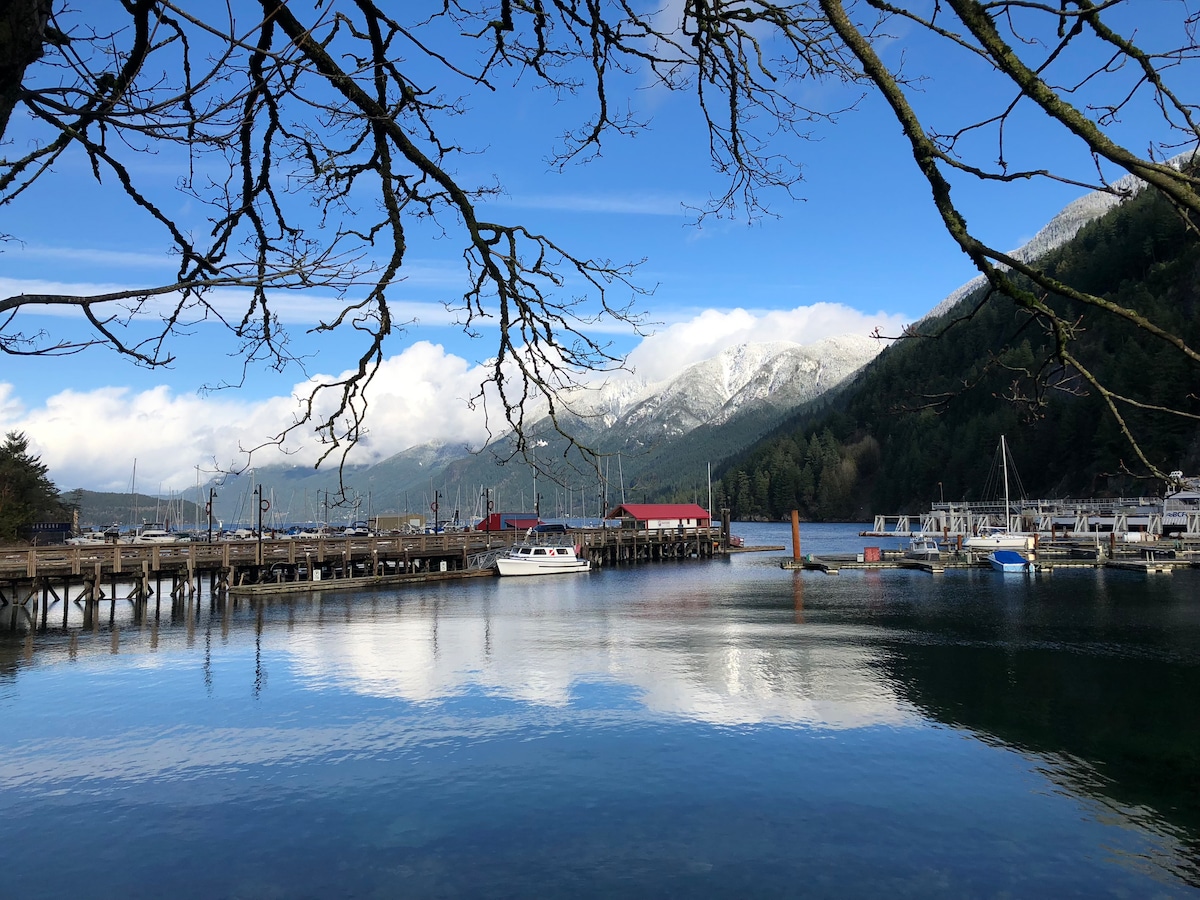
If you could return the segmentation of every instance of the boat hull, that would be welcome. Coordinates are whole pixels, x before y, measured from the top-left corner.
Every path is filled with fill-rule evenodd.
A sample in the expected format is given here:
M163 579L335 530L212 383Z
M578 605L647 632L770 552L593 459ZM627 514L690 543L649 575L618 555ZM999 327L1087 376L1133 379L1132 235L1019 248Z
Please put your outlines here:
M590 570L590 562L578 556L574 546L540 545L521 544L513 547L509 552L496 560L496 568L501 576L523 576L564 574L586 572Z
M1013 550L1000 550L991 553L988 559L993 569L1006 573L1025 573L1029 571L1029 561Z
M1033 548L1034 539L1033 535L1015 533L999 533L987 535L979 535L968 538L963 542L963 549L974 551L991 551L999 549L1016 550L1028 550Z
M540 560L509 557L502 557L497 560L496 565L499 574L503 576L521 576L563 574L586 572L590 570L590 563L586 560L580 560L576 558L558 560L548 559Z

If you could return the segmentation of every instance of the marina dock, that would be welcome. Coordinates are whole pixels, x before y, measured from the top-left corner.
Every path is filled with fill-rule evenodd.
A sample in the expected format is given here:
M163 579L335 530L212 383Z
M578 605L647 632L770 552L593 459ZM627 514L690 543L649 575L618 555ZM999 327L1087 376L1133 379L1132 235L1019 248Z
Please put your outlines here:
M1150 574L1169 574L1179 568L1200 568L1200 547L1184 550L1175 549L1176 541L1170 541L1171 547L1153 547L1142 544L1135 552L1119 552L1114 556L1099 555L1087 556L1073 555L1069 549L1060 547L1031 554L1030 562L1033 572L1051 574L1057 569L1102 568ZM991 569L987 553L950 550L940 554L938 560L908 558L899 550L881 551L879 559L865 560L863 554L827 554L819 556L809 555L798 558L785 558L780 565L785 569L814 571L834 575L843 570L866 570L907 569L937 575L949 570Z
M357 537L136 544L123 543L0 549L0 606L40 607L44 618L50 605L120 600L144 602L151 598L170 597L173 601L198 595L206 585L211 596L298 592L321 589L395 586L491 574L494 557L525 536L523 532L464 531L455 533ZM728 549L720 527L644 529L607 528L571 530L564 536L596 567L715 557Z

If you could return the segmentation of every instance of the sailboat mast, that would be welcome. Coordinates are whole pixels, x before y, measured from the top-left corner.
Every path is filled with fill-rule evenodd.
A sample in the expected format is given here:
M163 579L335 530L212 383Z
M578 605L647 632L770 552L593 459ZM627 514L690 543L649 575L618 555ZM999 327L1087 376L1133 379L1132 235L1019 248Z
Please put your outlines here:
M711 523L712 499L711 468L711 462L708 462L707 467L708 504L708 510Z
M621 496L621 503L625 504L625 491L623 479L623 471L620 451L618 457L619 476Z
M1005 516L1004 530L1007 532L1010 528L1011 522L1011 511L1009 493L1009 486L1007 472L1007 464L1006 441L1005 436L1001 435L1001 442L1002 464L1004 484Z

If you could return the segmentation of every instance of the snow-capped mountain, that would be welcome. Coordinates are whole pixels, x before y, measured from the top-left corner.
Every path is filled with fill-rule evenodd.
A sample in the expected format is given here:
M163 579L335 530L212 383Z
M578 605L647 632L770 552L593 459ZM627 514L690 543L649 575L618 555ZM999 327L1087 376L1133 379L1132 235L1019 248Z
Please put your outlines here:
M645 438L657 435L678 436L702 425L721 425L740 412L757 407L790 408L815 397L852 374L876 356L884 343L866 336L842 335L807 345L784 342L744 344L729 348L711 358L692 365L670 379L649 384L630 374L570 397L569 405L592 430L617 429L630 436Z
M1067 243L1087 224L1098 219L1129 196L1145 188L1145 182L1133 175L1128 175L1112 183L1113 192L1097 191L1084 195L1066 206L1043 227L1030 241L1007 254L1022 262L1030 262ZM925 315L920 321L939 316L949 311L970 294L985 284L985 278L981 274L955 290ZM1166 164L1178 167L1195 152L1187 151L1169 160Z

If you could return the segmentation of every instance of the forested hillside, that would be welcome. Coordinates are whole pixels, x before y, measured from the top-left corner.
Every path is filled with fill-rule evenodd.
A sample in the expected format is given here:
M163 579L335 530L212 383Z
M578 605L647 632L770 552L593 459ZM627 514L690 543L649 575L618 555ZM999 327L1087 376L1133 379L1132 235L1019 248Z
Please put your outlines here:
M79 526L103 528L115 524L124 528L133 528L146 523L164 524L174 529L182 530L207 524L207 519L192 501L177 497L170 500L144 494L112 493L96 492L77 488L61 494L62 502L70 508L79 510Z
M795 507L809 519L857 520L872 513L916 512L943 495L947 499L980 499L1001 433L1007 436L1028 496L1151 494L1162 492L1160 483L1145 478L1114 419L1074 371L1048 369L1051 390L1036 376L1053 349L1048 335L1009 299L975 293L945 317L921 324L920 336L896 342L835 396L798 412L759 443L720 466L715 501L731 508L736 518L785 516ZM1194 347L1200 337L1200 251L1195 234L1187 234L1174 210L1149 190L1111 211L1048 257L1051 274L1063 283L1104 296L1158 320ZM1078 350L1113 390L1148 389L1150 400L1200 414L1200 369L1170 345L1131 324L1092 316L1063 298L1049 301L1078 322L1082 337ZM1200 471L1200 429L1194 420L1134 409L1127 414L1150 461L1166 470ZM939 337L927 337L978 306L978 312Z

